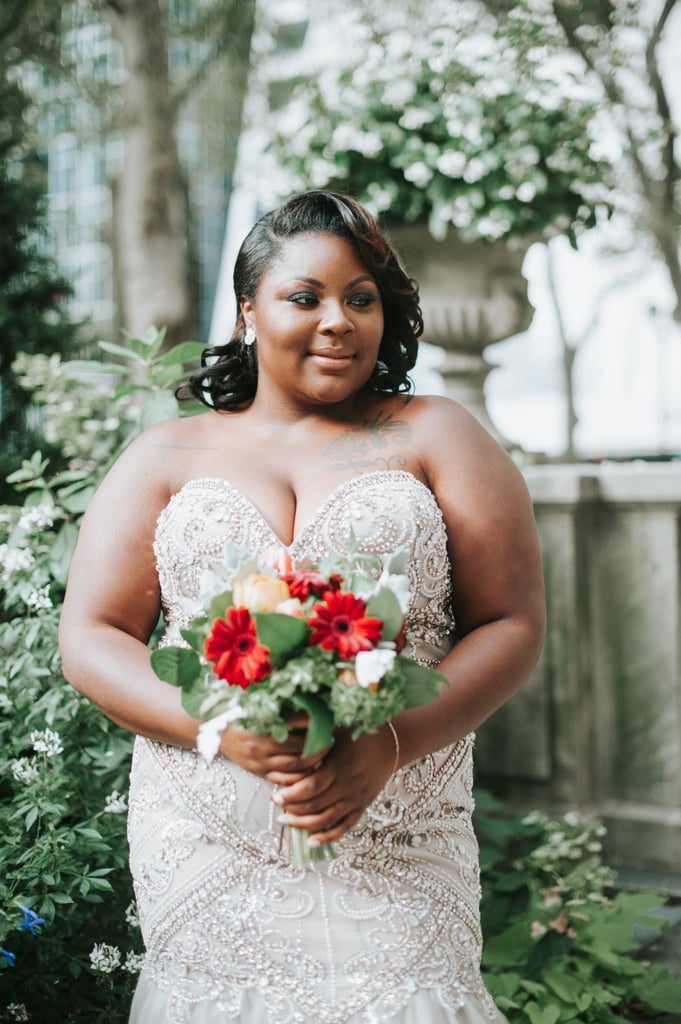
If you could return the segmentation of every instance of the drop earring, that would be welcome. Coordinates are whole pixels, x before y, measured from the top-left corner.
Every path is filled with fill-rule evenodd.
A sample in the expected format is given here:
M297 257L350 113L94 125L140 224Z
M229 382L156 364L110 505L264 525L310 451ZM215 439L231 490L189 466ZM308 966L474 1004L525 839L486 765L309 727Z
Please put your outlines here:
M253 345L256 341L256 335L255 331L253 327L249 325L246 330L244 337L244 344L249 347Z

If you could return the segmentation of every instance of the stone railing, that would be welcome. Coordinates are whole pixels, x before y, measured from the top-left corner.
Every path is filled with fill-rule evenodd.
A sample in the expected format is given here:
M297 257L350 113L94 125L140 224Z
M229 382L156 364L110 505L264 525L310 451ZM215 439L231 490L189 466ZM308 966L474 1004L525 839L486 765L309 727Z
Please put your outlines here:
M526 471L544 552L549 624L544 652L530 682L479 730L477 746L478 782L495 790L515 807L542 807L558 812L573 808L599 815L608 827L608 859L623 866L681 873L681 464L607 463L600 466L539 466Z

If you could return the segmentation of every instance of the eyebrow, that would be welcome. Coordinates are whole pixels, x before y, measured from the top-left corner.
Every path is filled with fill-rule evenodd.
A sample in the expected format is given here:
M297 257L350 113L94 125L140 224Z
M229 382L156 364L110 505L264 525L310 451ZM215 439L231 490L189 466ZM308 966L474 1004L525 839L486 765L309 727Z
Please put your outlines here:
M324 283L312 277L295 276L283 282L284 285L296 282L306 283L321 289L325 287ZM349 282L345 287L346 290L350 290L359 284L366 281L376 286L374 279L368 274L362 274Z

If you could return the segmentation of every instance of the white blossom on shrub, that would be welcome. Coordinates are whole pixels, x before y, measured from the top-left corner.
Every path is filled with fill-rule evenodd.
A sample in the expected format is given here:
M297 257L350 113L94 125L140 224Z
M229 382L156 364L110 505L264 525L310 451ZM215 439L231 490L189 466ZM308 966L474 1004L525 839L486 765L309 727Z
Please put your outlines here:
M94 945L89 955L90 963L93 970L106 974L111 973L121 966L121 954L119 948L103 943Z
M36 753L43 753L49 757L55 756L63 752L63 748L60 735L56 732L48 728L42 731L35 730L30 733L30 740L33 748Z
M139 954L128 952L126 955L126 959L123 965L123 970L131 974L136 974L140 972L144 964L144 954Z
M286 106L272 112L272 148L264 159L271 160L281 195L310 186L347 192L396 223L425 221L434 237L443 237L452 224L464 240L509 238L557 231L565 218L572 233L591 226L612 206L611 166L600 158L594 122L599 109L599 93L585 82L577 60L567 60L561 46L550 46L551 36L545 25L540 45L528 48L523 34L506 31L482 4L437 0L419 7L418 22L407 5L363 5L363 13L351 9L344 14L344 45L331 60L324 46L311 55L306 77L297 83Z
M39 778L39 771L37 765L32 760L22 757L12 762L11 767L12 777L17 781L27 783L35 781Z
M53 603L49 593L49 587L47 585L32 591L26 598L26 606L34 610L45 610L53 607Z
M117 790L113 790L106 798L104 811L107 813L111 813L118 814L127 812L127 802L125 794L120 794Z
M125 912L125 918L126 922L130 927L137 928L140 926L139 913L136 901L132 900L128 905Z
M0 546L0 563L2 567L0 578L6 581L10 580L17 572L31 570L35 565L35 559L32 552L27 548L19 548L9 547L6 543Z
M26 1006L22 1003L11 1003L6 1005L6 1011L9 1020L17 1022L28 1022L30 1018L29 1018Z
M19 519L19 526L23 529L29 531L35 530L36 532L40 530L52 527L54 524L56 511L54 507L49 505L38 505L36 506L30 506L24 509Z

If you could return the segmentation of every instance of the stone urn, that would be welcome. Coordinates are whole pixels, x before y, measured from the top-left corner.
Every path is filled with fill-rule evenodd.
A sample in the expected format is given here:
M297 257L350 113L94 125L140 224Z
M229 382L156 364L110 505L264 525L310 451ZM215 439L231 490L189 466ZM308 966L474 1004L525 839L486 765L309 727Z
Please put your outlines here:
M463 405L507 448L517 447L502 436L491 420L486 407L484 383L495 364L486 358L485 351L489 346L526 330L530 325L534 311L528 299L527 283L521 271L529 242L510 247L506 241L463 243L452 228L444 240L435 240L425 224L402 226L391 231L391 241L403 259L409 275L418 279L425 327L422 340L442 348L445 353L445 361L438 369L444 380L447 395Z

